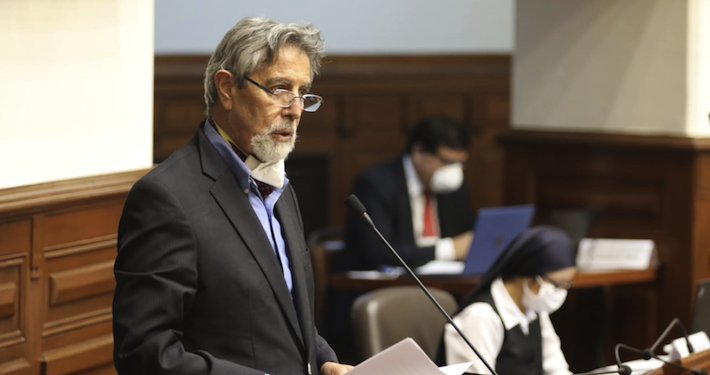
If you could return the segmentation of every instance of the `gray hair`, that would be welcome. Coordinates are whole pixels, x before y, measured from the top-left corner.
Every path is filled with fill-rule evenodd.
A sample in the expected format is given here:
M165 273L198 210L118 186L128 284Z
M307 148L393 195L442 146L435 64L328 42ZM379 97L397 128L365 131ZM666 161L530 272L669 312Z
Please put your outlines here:
M212 109L218 102L219 97L214 78L215 73L223 68L233 74L239 88L244 88L246 84L245 77L277 59L280 49L287 46L294 46L304 51L308 56L310 63L310 74L311 80L319 71L324 54L323 41L318 30L309 24L300 25L292 23L286 25L267 19L259 17L241 19L231 30L226 33L208 62L204 78L205 100L207 108L207 116L211 115Z

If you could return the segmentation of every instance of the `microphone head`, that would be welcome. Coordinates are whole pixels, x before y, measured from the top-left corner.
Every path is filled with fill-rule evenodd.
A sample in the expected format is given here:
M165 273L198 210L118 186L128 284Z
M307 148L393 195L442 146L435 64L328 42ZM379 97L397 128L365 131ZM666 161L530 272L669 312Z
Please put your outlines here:
M619 365L618 368L618 373L621 375L631 375L632 371L632 369L627 365Z
M358 198L354 194L350 194L346 199L344 203L349 209L359 217L360 217L366 213L366 209L365 207Z
M652 357L653 359L653 353L651 349L649 348L646 349L641 352L641 357L645 360L650 360Z

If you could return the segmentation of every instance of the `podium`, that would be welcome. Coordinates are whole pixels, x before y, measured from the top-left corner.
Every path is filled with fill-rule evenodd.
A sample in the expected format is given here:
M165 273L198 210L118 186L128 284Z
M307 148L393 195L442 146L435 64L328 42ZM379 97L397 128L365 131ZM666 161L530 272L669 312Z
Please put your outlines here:
M710 350L706 350L692 354L675 362L687 368L694 369L703 369L710 372ZM663 366L657 369L647 372L646 375L683 375L690 374L690 372L665 364Z

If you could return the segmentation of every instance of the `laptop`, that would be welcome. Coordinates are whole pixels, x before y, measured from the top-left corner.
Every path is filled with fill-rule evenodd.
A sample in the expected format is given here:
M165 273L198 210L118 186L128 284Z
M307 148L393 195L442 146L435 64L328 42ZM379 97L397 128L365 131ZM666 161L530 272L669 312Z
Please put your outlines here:
M602 211L595 209L556 209L550 211L547 224L558 228L567 234L576 249L582 239L586 237L590 228L595 224Z
M531 224L535 210L534 205L522 205L518 206L509 206L478 209L477 218L473 227L474 235L467 257L464 261L449 261L435 260L415 269L415 273L419 275L436 276L472 276L481 275L485 273L515 237L527 229Z
M534 205L520 205L479 209L474 227L474 237L467 256L462 274L467 276L480 275L484 274L493 264L503 251L511 242L518 235L530 227L535 211Z
M710 336L710 279L698 281L697 288L690 333L693 333L703 331Z

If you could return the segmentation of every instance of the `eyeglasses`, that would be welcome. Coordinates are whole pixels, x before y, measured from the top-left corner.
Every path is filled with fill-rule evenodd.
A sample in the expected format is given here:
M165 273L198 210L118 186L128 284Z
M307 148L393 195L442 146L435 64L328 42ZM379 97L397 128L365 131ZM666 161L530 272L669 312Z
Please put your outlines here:
M307 112L315 112L320 106L323 101L323 97L312 94L305 94L299 97L289 90L277 89L273 91L245 76L245 79L264 91L274 96L274 98L279 105L284 108L290 107L293 103L295 99L302 99L303 110Z
M441 156L437 153L429 152L427 152L427 154L431 155L435 158L439 160L439 161L442 165L446 166L454 164L462 164L462 165L466 164L466 160L462 161L461 161L446 159Z
M541 274L542 278L551 283L555 288L567 290L571 289L573 285L572 281L560 282L558 282L553 279L546 274Z

